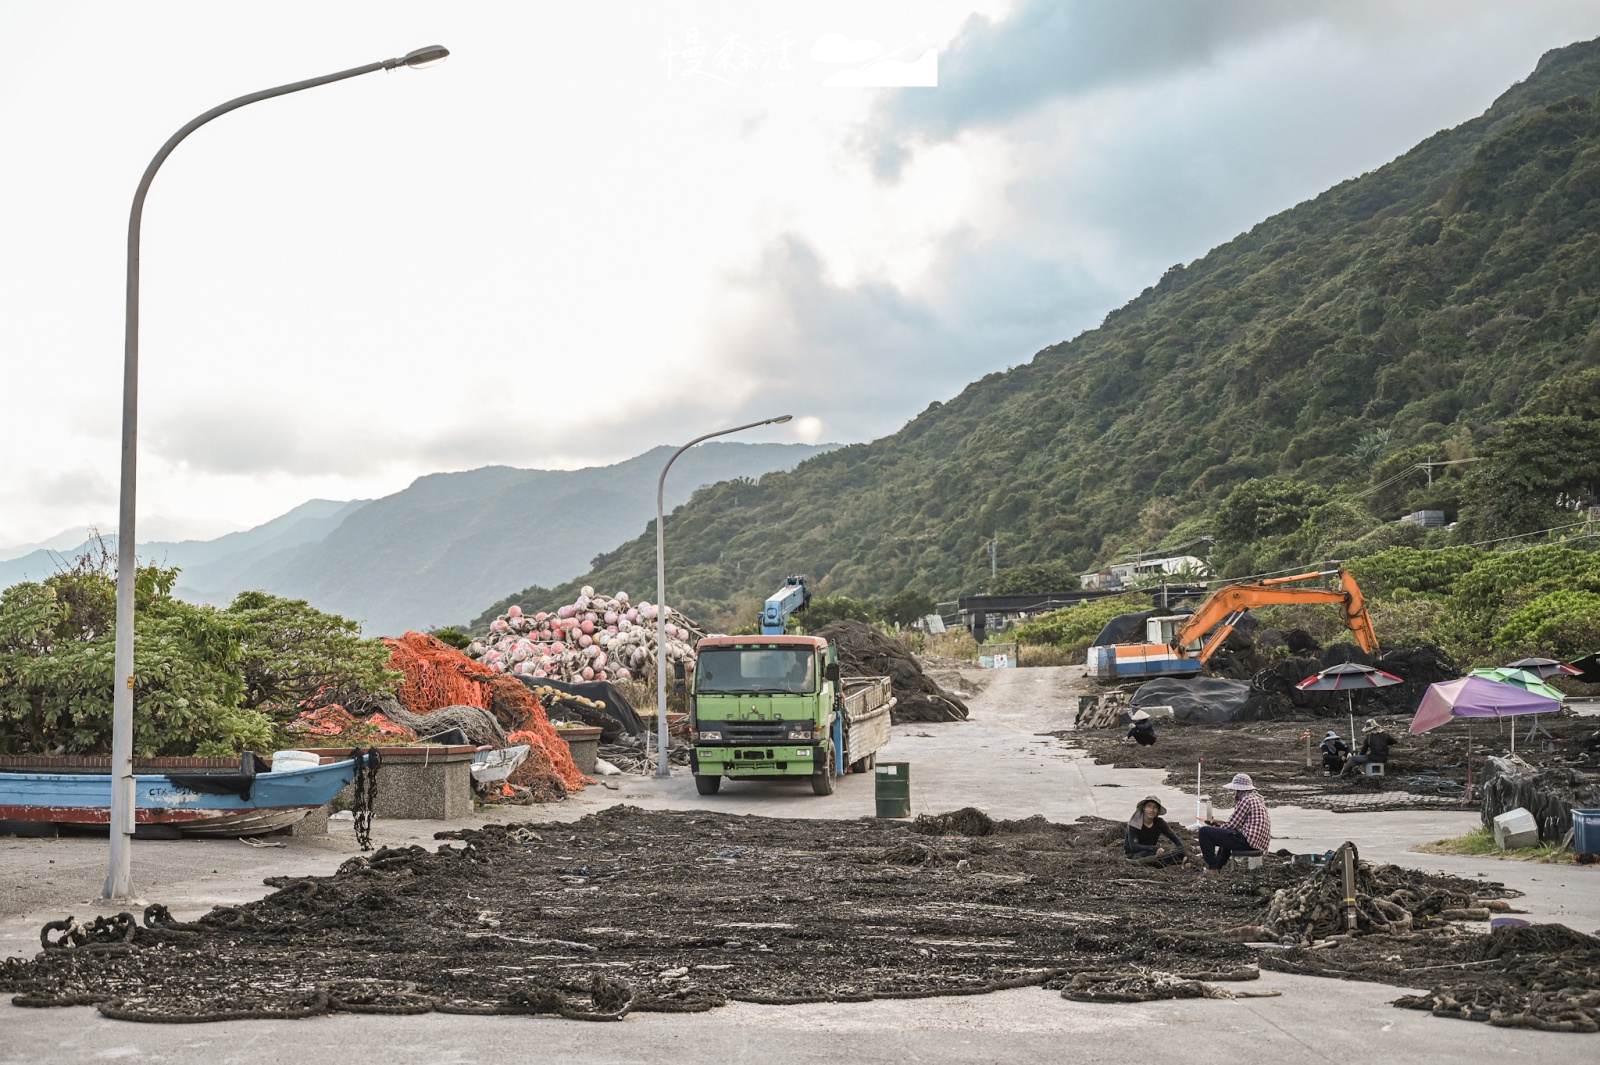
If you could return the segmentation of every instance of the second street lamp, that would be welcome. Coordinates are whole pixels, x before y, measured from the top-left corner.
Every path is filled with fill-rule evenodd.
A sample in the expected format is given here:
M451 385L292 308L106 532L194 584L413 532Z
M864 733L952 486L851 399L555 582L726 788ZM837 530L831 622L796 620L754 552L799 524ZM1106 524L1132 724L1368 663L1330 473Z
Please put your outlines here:
M450 54L443 46L433 45L415 50L402 57L377 61L358 67L241 96L216 107L191 120L166 141L148 165L138 185L132 205L128 231L124 369L115 640L109 867L102 897L125 897L131 894L131 842L135 827L135 784L132 765L134 690L134 593L136 573L135 497L136 491L138 359L141 222L144 203L154 177L165 160L188 135L215 118L249 104L382 70L391 70L401 66L416 68L437 64Z
M679 448L669 459L662 471L658 483L656 535L657 589L656 614L658 703L657 711L658 758L655 776L659 778L669 778L668 749L669 743L665 671L666 670L664 580L664 485L667 474L675 460L689 449L707 440L766 425L788 423L793 415L786 415L721 430L700 436Z

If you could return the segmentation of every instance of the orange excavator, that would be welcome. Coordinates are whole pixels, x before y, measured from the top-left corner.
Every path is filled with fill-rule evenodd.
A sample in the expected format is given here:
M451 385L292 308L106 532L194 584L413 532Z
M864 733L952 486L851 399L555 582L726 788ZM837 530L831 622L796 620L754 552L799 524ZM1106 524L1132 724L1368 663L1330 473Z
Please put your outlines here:
M1309 603L1338 605L1357 645L1370 654L1377 653L1378 643L1362 593L1353 576L1343 569L1307 573L1218 588L1203 600L1193 614L1147 618L1145 642L1091 646L1088 656L1088 676L1100 679L1190 675L1197 674L1222 645L1249 609L1267 605ZM1337 575L1339 588L1292 586Z

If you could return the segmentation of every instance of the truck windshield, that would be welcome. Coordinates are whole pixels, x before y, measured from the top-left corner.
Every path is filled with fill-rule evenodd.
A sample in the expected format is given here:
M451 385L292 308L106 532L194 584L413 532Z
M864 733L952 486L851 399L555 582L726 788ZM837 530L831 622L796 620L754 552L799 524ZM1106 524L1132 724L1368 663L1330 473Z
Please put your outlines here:
M810 650L797 648L741 649L706 649L699 654L695 674L695 691L700 694L783 693L804 694L816 691L815 655Z

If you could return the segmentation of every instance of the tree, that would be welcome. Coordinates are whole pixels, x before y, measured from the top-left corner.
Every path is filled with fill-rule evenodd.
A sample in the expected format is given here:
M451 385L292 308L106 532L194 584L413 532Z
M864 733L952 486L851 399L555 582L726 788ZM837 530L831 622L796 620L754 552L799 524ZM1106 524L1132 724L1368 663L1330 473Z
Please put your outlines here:
M1600 491L1600 423L1573 415L1539 415L1507 419L1500 434L1480 449L1484 460L1474 466L1468 477L1468 497L1472 503L1472 534L1483 537L1513 535L1551 527L1571 518L1571 507L1593 500Z
M1000 595L1042 593L1054 593L1077 590L1081 581L1074 568L1064 561L1054 561L1041 563L1028 563L1004 568L999 571L989 586L990 594Z
M926 616L934 613L937 609L937 604L932 596L910 589L905 589L892 596L881 605L881 614L885 620L899 627L907 626Z
M313 699L344 703L360 695L392 694L402 675L388 670L389 652L380 642L362 639L356 622L317 610L303 600L290 600L256 590L240 593L222 615L238 637L244 685L243 706L250 709L270 708L280 717L290 716L301 701Z
M0 593L0 749L15 752L103 753L109 751L113 711L115 580L104 568L81 567L40 582L20 583ZM170 596L177 570L141 566L135 581L135 753L140 756L236 752L248 746L265 749L272 741L272 727L264 717L240 706L243 686L238 636L215 609L181 602Z
M1320 486L1289 478L1251 478L1233 489L1214 512L1212 528L1220 551L1231 552L1263 538L1285 535L1298 531L1315 508L1328 501L1329 492Z

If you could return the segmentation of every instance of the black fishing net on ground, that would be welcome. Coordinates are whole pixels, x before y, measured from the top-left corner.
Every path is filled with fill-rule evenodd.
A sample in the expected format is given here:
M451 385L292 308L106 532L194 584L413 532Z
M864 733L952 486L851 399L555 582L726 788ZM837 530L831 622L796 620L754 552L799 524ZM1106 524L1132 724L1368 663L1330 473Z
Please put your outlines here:
M1600 776L1563 765L1535 767L1520 759L1509 757L1490 757L1484 763L1481 812L1482 824L1492 829L1495 817L1518 808L1528 810L1538 827L1541 842L1560 843L1573 828L1572 810L1600 808Z
M966 720L969 712L965 703L927 676L914 655L899 641L862 622L842 618L824 626L814 634L828 640L836 646L844 676L889 676L896 703L890 714L894 723L950 721Z
M19 1006L93 1004L110 1017L169 1022L309 1016L325 1012L535 1014L613 1021L635 1011L700 1012L731 1000L790 1003L975 994L1013 987L1047 986L1073 998L1101 1001L1236 994L1214 984L1256 978L1254 939L1273 899L1319 875L1303 864L1273 859L1257 874L1209 878L1187 869L1142 867L1121 857L1122 824L1097 820L1062 826L1039 817L1007 822L967 809L914 822L787 820L701 812L649 812L621 805L570 824L496 826L439 834L455 846L386 848L346 863L335 876L276 879L277 892L255 903L215 909L192 923L177 922L159 905L145 910L142 925L130 916L47 925L35 960L7 959L0 984ZM1420 899L1441 890L1481 899L1500 887L1401 870L1390 879ZM1442 932L1434 939L1413 929L1403 942L1416 967L1485 937ZM1505 996L1530 994L1513 959L1487 962ZM1286 958L1343 958L1341 950L1282 952ZM1388 982L1394 971L1340 974Z

